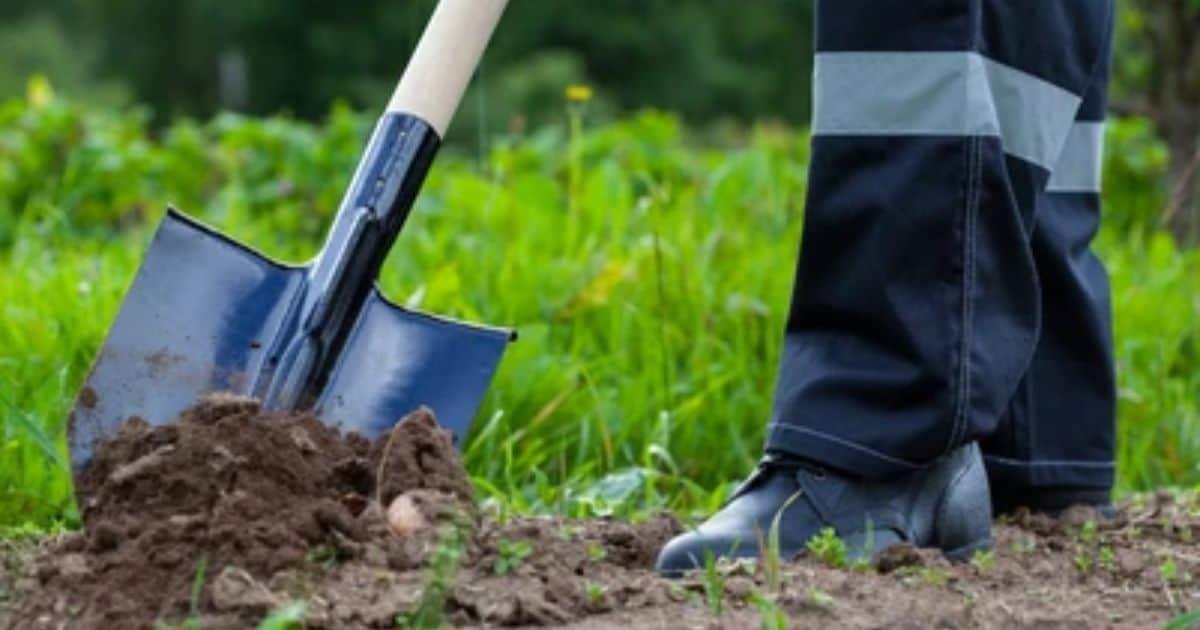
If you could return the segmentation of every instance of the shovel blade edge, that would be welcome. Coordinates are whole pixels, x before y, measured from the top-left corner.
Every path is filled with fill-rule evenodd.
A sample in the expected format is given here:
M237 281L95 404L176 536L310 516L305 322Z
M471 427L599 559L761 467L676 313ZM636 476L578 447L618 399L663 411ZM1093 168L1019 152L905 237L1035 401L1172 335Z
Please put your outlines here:
M308 267L283 265L172 209L159 225L68 417L68 438L73 474L77 477L91 460L96 445L132 416L154 425L166 424L203 394L223 391L250 396L254 380L269 359L267 353L293 303L304 296ZM431 407L442 422L464 436L512 333L508 330L470 325L401 309L375 293L369 298L314 410L325 422L374 437L387 429L420 403Z
M373 438L387 431L402 417L419 406L427 406L434 412L440 424L461 439L465 437L512 334L511 330L471 325L399 307L387 301L377 290L373 290L314 410L325 420Z

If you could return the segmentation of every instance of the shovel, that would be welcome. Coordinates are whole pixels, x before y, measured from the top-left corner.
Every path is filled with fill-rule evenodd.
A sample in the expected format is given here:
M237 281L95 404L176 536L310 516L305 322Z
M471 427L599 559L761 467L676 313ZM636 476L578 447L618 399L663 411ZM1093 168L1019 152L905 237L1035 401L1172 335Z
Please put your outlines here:
M464 437L513 331L506 329L471 325L403 308L382 297L375 283L384 260L407 217L447 127L507 0L440 0L389 103L375 127L320 253L307 265L293 266L275 261L171 208L160 224L70 414L68 428L72 471L77 479L92 457L96 444L133 416L152 424L168 423L199 396L213 392L228 392L255 397L271 410L312 410L325 422L375 438L418 405L428 405L448 429Z

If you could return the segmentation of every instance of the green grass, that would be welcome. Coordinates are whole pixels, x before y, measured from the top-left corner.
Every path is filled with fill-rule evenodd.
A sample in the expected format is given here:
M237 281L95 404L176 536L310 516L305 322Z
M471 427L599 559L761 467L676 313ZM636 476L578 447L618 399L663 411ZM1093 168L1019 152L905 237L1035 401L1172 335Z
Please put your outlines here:
M518 327L522 338L510 348L479 415L465 458L479 490L514 511L629 515L664 508L696 513L712 509L757 457L770 398L801 224L808 142L804 133L763 125L729 139L694 135L668 113L644 112L617 121L546 127L521 138L496 138L488 151L447 151L440 157L382 276L385 293L403 303L463 319ZM64 416L164 207L171 202L274 256L300 261L313 254L356 159L369 119L338 108L323 125L225 115L205 124L182 121L153 136L138 112L96 112L56 100L41 109L17 102L0 105L0 524L73 520L64 449ZM1121 382L1120 484L1124 490L1200 482L1200 251L1180 252L1151 230L1104 233L1101 250L1113 269ZM1161 165L1154 146L1139 153L1117 149L1109 170L1139 186L1160 189ZM1116 132L1137 135L1137 127L1116 125Z

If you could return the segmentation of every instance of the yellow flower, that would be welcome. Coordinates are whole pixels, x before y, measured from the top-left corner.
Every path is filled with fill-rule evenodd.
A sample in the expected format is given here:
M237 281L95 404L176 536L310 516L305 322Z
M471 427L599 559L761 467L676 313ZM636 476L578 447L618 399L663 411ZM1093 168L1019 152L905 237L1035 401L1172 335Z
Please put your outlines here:
M565 92L566 99L570 102L580 103L590 101L593 95L593 91L590 86L582 84L571 84L566 87Z
M32 108L39 109L45 107L53 99L53 89L47 77L40 74L35 74L28 80L26 88L27 101Z

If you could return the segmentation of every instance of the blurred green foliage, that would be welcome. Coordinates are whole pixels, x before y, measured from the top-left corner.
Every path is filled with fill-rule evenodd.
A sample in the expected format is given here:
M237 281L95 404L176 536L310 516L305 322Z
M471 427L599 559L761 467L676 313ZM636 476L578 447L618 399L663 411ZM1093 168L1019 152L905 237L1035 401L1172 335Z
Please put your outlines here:
M1172 189L1159 214L1159 221L1173 233L1179 243L1200 245L1200 115L1200 37L1200 0L1127 0L1119 3L1113 60L1113 86L1110 103L1117 113L1147 118L1153 125L1156 133L1165 140L1168 151L1168 180Z
M1143 118L1111 118L1106 126L1105 162L1103 169L1103 183L1105 205L1103 219L1105 228L1110 234L1127 235L1132 239L1141 240L1151 235L1157 227L1157 222L1168 197L1168 181L1166 176L1169 162L1169 152L1164 142L1156 136L1153 124Z
M68 94L81 98L100 82L115 81L126 86L134 102L145 103L164 120L176 114L209 116L224 108L259 114L286 111L305 118L323 117L333 102L344 98L357 108L379 108L385 101L433 7L434 0L357 0L351 3L316 0L171 0L6 0L0 8L0 48L21 62L0 72L0 98L19 95L18 79L37 71L48 76ZM454 125L463 138L475 138L475 128L500 129L519 116L536 125L557 114L562 87L571 82L593 83L604 101L619 109L668 108L692 120L776 116L799 123L808 120L812 0L761 0L751 3L712 2L708 0L519 0L511 3L487 52L475 92L466 99L470 112Z
M157 129L182 116L208 118L224 110L256 115L281 113L317 121L340 101L356 110L375 111L385 101L436 0L243 0L236 2L196 0L4 0L0 10L0 99L20 95L25 78L34 72L48 76L63 93L77 100L107 104L141 103ZM449 142L483 151L496 133L519 132L557 121L564 86L581 83L595 87L591 118L601 121L646 107L673 110L694 129L773 118L800 126L809 120L814 0L758 0L754 2L713 2L709 0L522 0L511 2L450 132ZM1118 114L1150 120L1155 135L1166 139L1170 195L1152 211L1182 244L1200 242L1200 76L1200 0L1123 0L1117 4L1111 104Z
M439 158L383 273L384 292L401 302L451 316L518 327L523 337L509 351L467 443L466 460L482 495L503 510L625 515L667 507L687 512L712 509L757 457L769 403L800 226L809 142L804 132L767 124L725 134L720 149L692 134L676 115L647 110L601 124L589 119L588 105L558 101L558 121L497 139L486 153L452 148ZM0 523L29 519L42 523L69 513L69 488L65 472L64 416L164 207L170 202L274 256L296 261L311 255L353 169L372 116L337 106L321 123L221 114L202 124L184 119L154 133L146 111L87 107L56 98L45 81L32 81L26 97L0 106ZM1112 270L1120 385L1119 485L1124 490L1200 482L1200 250L1181 251L1152 221L1164 197L1165 149L1144 120L1124 119L1109 125L1106 224L1098 248Z

